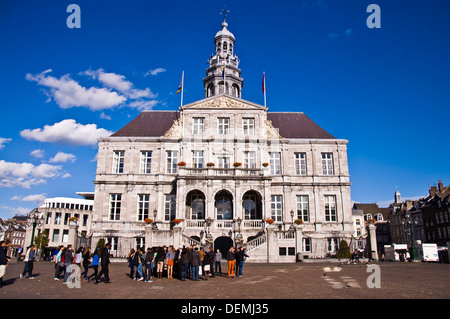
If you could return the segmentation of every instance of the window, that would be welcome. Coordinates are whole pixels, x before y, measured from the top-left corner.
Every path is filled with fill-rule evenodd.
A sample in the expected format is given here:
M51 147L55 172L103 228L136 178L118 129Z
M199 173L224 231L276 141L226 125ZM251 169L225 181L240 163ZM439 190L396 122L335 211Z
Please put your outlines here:
M332 153L322 153L322 163L323 175L332 175L334 174L333 167L333 158Z
M228 198L222 197L216 201L215 207L216 205L216 210L217 220L231 220L232 218L232 207L231 202Z
M325 220L328 221L333 222L337 221L336 202L336 197L332 195L326 195L324 199L325 199Z
M295 153L295 164L296 174L299 175L306 175L306 153Z
M124 151L114 151L113 158L113 169L112 173L118 174L123 173L124 169Z
M166 155L167 173L171 174L175 174L177 172L178 156L178 151L167 151Z
M219 168L230 168L230 158L228 157L218 157Z
M281 174L281 153L277 152L271 152L270 154L269 152L270 158L270 171L271 175L277 175Z
M242 120L243 130L243 134L246 135L254 135L255 133L255 127L254 118L243 118Z
M226 135L229 134L229 118L218 118L218 134L222 135Z
M330 252L337 252L339 248L339 239L337 238L327 238L327 251Z
M244 168L256 168L256 156L254 151L245 151L244 154Z
M87 226L89 215L87 214L83 214L83 221L82 226Z
M70 219L71 214L67 213L65 214L64 215L64 225L68 225L69 217Z
M58 212L56 212L55 215L55 225L60 225L61 223L61 221L62 213Z
M167 221L171 221L176 218L176 195L174 195L168 194L170 195L165 195L165 211L164 220Z
M311 252L311 246L312 248L311 242L311 238L303 238L302 242L302 246L303 252Z
M120 220L121 202L121 194L110 194L110 209L109 220Z
M69 240L69 230L65 229L63 231L62 237L62 241L63 243L67 243Z
M59 229L55 229L53 230L53 234L52 241L55 242L59 242L59 236L60 232Z
M272 195L271 198L271 218L276 222L281 222L282 220L282 196L280 195Z
M142 247L145 247L145 237L136 237L135 240L135 247L136 251L138 249L142 249Z
M204 197L202 194L192 194L191 197L191 219L196 219L196 220L200 219L204 219L205 204Z
M193 165L193 168L203 168L203 151L193 151L192 153L193 157L192 161Z
M204 118L193 118L193 133L194 135L199 134L203 134L204 132Z
M51 222L52 213L50 211L48 214L47 212L46 224L50 224Z
M257 219L257 211L256 202L257 200L256 195L244 195L243 198L244 220L252 220Z
M305 222L308 222L309 220L309 213L308 196L306 195L301 195L297 196L297 218L301 219Z
M143 174L149 174L151 173L151 169L152 153L151 151L141 151L140 154L140 173Z
M138 194L138 203L137 220L139 221L143 221L147 218L149 217L150 196L150 195L151 194Z

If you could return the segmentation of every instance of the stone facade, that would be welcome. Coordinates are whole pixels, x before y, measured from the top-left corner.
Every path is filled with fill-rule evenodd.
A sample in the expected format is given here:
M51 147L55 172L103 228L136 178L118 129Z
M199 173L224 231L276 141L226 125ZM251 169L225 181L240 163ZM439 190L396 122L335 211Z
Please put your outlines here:
M218 94L217 90L202 100L182 106L176 111L145 111L116 133L99 141L97 170L95 182L95 199L92 223L93 247L101 237L111 241L113 255L126 256L131 248L170 245L177 247L190 244L209 245L225 250L231 245L245 245L251 258L247 261L294 262L299 252L304 258L324 257L337 251L338 242L342 239L349 241L354 232L351 203L346 140L334 138L303 114L298 112L272 113L265 107L242 99L232 92ZM204 89L213 82L206 80ZM272 224L267 223L268 218L274 220Z

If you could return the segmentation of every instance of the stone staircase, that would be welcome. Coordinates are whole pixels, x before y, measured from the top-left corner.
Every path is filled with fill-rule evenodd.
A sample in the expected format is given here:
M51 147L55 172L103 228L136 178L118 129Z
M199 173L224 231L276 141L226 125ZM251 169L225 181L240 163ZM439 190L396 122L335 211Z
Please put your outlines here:
M246 254L250 257L246 259L246 262L253 263L262 263L267 262L267 236L268 235L264 234L260 236L249 241L245 244Z

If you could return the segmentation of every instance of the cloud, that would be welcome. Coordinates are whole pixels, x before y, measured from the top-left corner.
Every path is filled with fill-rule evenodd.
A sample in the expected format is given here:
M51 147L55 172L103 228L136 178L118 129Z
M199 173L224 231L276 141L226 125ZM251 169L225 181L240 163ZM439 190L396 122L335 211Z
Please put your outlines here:
M59 175L62 167L48 164L43 164L36 166L30 163L23 163L7 162L3 160L0 160L0 188L7 187L14 187L18 186L27 189L34 185L45 184L47 179L53 178Z
M135 108L140 111L147 110L151 110L155 105L159 103L158 101L153 100L149 101L143 100L136 100L138 101L134 101L129 104L129 107Z
M22 207L12 207L4 205L0 205L0 210L4 210L9 212L8 213L12 216L21 215L28 215L29 212L30 214L31 209Z
M133 99L144 98L150 98L152 99L157 97L157 95L151 92L152 91L148 88L143 89L145 90L135 89L133 83L127 81L124 75L117 74L115 73L105 72L101 68L95 71L89 70L81 73L89 76L94 79L96 79L100 82L107 87L118 91L128 98Z
M28 140L33 140L42 142L59 143L74 145L96 145L99 138L110 136L113 132L101 128L97 128L97 124L90 124L84 125L77 123L72 119L67 119L53 125L45 125L43 129L39 128L35 129L26 129L21 131L19 135Z
M342 35L345 36L351 36L353 34L353 30L354 29L350 28L346 30L345 31ZM340 37L340 34L336 33L329 33L328 36L329 38L333 38L334 39Z
M149 70L144 76L152 75L154 76L158 74L166 71L166 69L162 68L155 68L157 69Z
M102 119L111 120L111 116L107 115L103 112L102 112L99 117Z
M32 150L34 151L30 152L30 156L31 155L36 158L43 158L44 156L44 150L39 149L35 149L37 150Z
M94 111L113 108L125 102L127 98L107 88L98 88L94 87L86 88L82 86L68 75L65 75L58 79L47 74L53 71L50 69L35 75L26 74L26 80L37 82L40 85L47 87L50 91L48 94L51 99L52 97L60 107L64 109L75 107L86 107Z
M75 162L76 158L76 156L75 155L62 152L58 152L54 157L49 160L50 163L64 163L71 162L71 163Z
M21 196L17 196L17 195L12 197L11 200L14 200L26 202L36 202L38 205L39 206L44 202L46 198L46 194L33 194L35 195Z
M353 30L354 29L350 28L346 30L345 33L346 36L350 36L353 32Z
M0 136L0 150L4 148L6 143L10 142L13 139L9 138L1 138Z

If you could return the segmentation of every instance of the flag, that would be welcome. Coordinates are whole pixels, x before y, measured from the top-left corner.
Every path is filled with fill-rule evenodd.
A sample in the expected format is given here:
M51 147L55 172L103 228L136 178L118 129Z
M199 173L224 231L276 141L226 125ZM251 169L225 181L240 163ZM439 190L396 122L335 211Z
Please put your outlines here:
M183 86L183 77L182 77L179 88L178 89L176 93L177 94L182 90Z
M263 73L262 88L262 92L265 93L265 73Z

